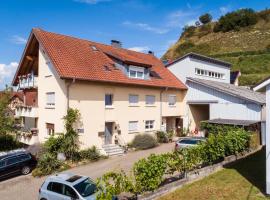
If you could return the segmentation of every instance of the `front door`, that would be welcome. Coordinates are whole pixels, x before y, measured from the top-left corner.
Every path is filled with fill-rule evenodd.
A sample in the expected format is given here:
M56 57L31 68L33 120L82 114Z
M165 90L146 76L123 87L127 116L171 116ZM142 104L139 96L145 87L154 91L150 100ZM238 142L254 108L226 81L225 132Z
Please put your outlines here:
M175 125L176 130L176 134L177 136L181 136L181 132L183 131L183 119L181 118L176 118Z
M113 122L106 122L105 125L105 145L107 144L111 144L112 142L112 134Z

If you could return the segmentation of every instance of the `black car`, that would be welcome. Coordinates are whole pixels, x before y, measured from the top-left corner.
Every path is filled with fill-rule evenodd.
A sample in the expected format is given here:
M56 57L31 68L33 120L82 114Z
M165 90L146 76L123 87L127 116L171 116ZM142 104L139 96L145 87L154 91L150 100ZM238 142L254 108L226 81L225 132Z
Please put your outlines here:
M30 153L26 152L18 152L14 153L10 153L5 155L0 156L0 179L8 178L9 177L20 174L26 175L30 173L32 169L36 166L37 162L35 158Z

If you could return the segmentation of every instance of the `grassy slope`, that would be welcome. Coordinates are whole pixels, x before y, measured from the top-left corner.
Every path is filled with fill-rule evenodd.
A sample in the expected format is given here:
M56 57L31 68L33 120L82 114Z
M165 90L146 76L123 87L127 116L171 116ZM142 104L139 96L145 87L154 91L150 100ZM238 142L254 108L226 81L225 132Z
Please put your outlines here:
M255 26L244 28L237 32L233 31L225 33L220 32L218 33L213 33L211 29L214 24L208 25L209 27L198 27L192 35L191 37L184 33L180 38L177 43L170 47L163 57L163 59L174 59L183 55L189 52L195 52L200 53L214 57L231 62L233 65L232 70L241 70L243 76L240 78L240 84L245 85L252 85L270 75L270 51L265 49L270 46L270 21L259 20L259 21ZM194 44L194 46L186 45L189 41ZM238 52L238 55L230 54L233 52ZM266 51L263 54L259 51Z
M261 150L255 154L232 165L224 169L201 180L185 186L182 188L164 197L160 198L160 200L214 200L249 200L270 199L264 196L261 191L263 191L265 187L265 151Z

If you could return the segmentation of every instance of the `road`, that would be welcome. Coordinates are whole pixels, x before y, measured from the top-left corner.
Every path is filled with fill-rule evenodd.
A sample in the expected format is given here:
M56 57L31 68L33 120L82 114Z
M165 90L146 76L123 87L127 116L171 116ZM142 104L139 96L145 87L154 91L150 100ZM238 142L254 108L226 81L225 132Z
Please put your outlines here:
M153 153L163 153L171 151L174 147L174 143L167 144L163 144L155 148L147 150L131 152L121 156L112 157L107 159L74 168L66 171L79 174L91 177L91 178L95 179L101 176L108 171L113 171L117 170L122 169L126 171L130 171L134 163L141 158L146 157ZM45 177L39 178L35 178L30 175L25 176L20 176L13 178L0 182L0 200L38 200L38 192L39 188L43 182L47 178Z

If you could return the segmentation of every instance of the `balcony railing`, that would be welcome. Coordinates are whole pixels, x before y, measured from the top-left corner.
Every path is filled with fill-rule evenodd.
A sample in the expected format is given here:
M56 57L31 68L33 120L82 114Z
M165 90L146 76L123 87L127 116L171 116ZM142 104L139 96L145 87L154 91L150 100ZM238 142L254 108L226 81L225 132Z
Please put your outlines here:
M38 116L38 109L37 107L25 106L20 106L16 108L15 113L15 117L26 117L37 118Z
M19 83L19 89L35 88L38 87L38 77L36 76L29 75L21 77L20 76Z

